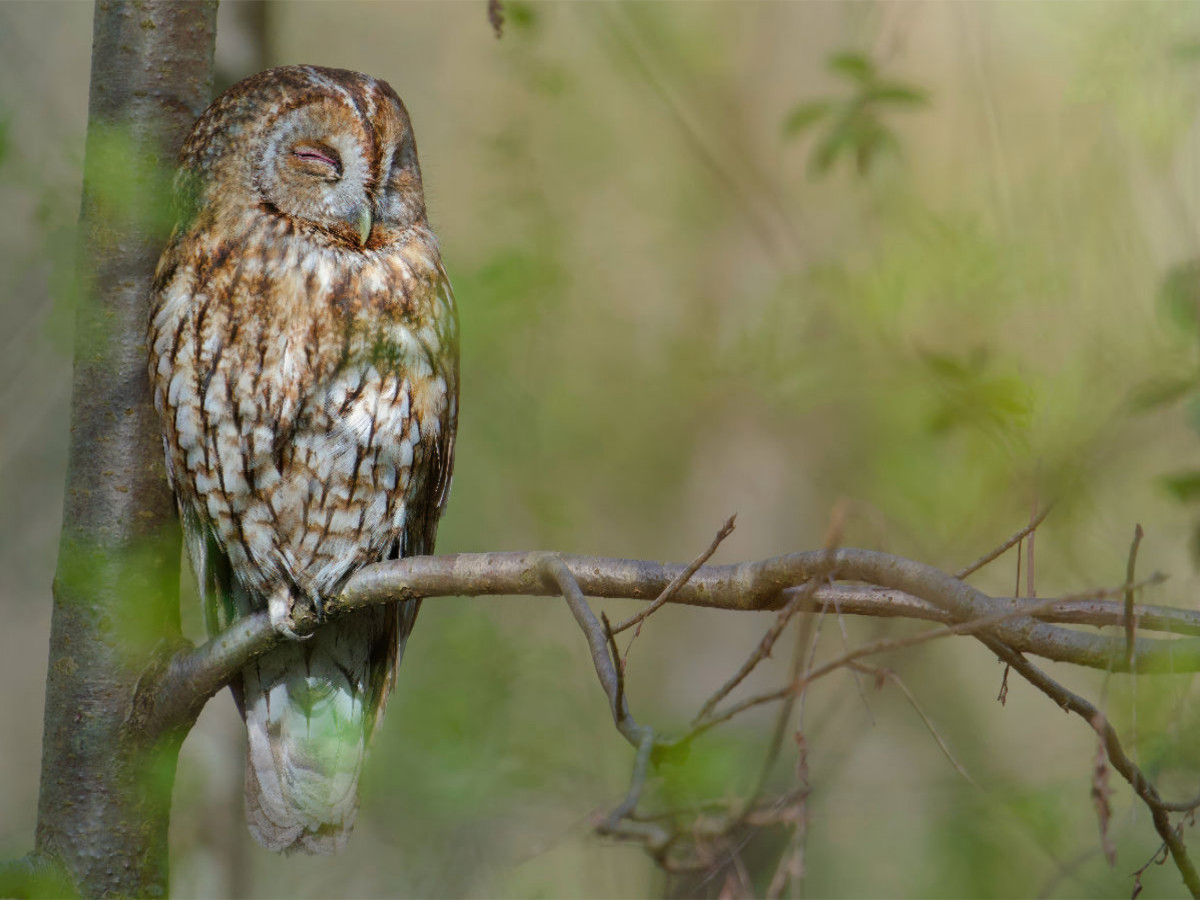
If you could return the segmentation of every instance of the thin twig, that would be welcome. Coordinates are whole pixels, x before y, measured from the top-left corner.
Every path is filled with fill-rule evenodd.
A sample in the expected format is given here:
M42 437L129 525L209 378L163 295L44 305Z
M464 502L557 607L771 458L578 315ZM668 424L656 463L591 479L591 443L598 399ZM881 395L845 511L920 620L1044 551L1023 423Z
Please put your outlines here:
M1109 798L1113 792L1109 784L1109 767L1103 739L1098 732L1098 743L1092 772L1091 795L1094 807L1096 811L1100 835L1100 846L1106 860L1111 868L1115 867L1117 860L1117 851L1110 833L1112 814ZM1094 722L1093 726L1099 733L1099 729Z
M620 658L613 631L606 614L602 612L601 619L609 651L617 678L615 707L619 716L626 705L624 680L625 666L624 660Z
M1064 863L1047 850L1047 854L1055 865L1055 869L1042 885L1036 896L1038 900L1046 900L1057 895L1057 888L1061 883L1074 874L1100 851L1099 847L1091 846Z
M793 710L796 693L791 693L785 699L776 716L767 752L760 770L759 777L751 796L756 799L762 794L777 761ZM798 683L805 670L807 660L808 628L797 626L796 635L789 674L789 684ZM813 620L810 618L804 621L811 627Z
M614 723L623 736L639 751L645 738L643 730L634 722L620 689L621 679L616 670L609 648L609 640L603 627L589 607L576 579L559 556L545 553L540 562L540 569L557 585L588 642L590 652L598 678L608 698Z
M843 614L836 596L833 600L834 610L840 633L843 651L847 653L850 649L850 641ZM875 726L875 719L858 672L852 669L855 686L866 712L871 725Z
M503 36L503 28L505 19L503 9L502 0L488 0L487 7L487 14L489 23L492 27L496 38L499 39Z
M630 713L624 691L623 667L619 657L613 633L606 616L598 621L586 601L574 576L558 556L546 555L542 561L542 571L556 583L587 639L598 678L609 700L615 725L620 732L637 750L630 786L624 799L597 828L603 834L628 835L623 821L636 809L646 782L652 752L657 742L653 728L638 726ZM641 829L643 838L658 841L662 836L660 830Z
M858 663L849 663L848 667L863 673L872 675L879 681L886 679L898 687L905 696L928 730L943 754L957 772L974 787L982 789L965 768L957 759L929 717L920 705L915 695L899 675L891 668L866 666Z
M1200 794L1189 800L1173 802L1161 801L1162 808L1168 811L1179 812L1190 812L1200 809Z
M1036 493L1032 502L1030 527L1026 547L1027 588L1026 597L1034 600L1037 596L1035 578L1035 559L1036 523L1038 519L1038 501Z
M1017 612L1009 612L924 632L906 638L881 640L863 645L828 662L810 671L799 680L785 687L751 697L718 714L710 713L707 718L702 719L698 716L689 732L682 740L689 740L755 706L777 701L799 692L809 684L861 658L883 652L895 651L931 641L955 635L977 634L1008 619L1024 615Z
M1021 598L1021 582L1022 560L1023 542L1017 543L1016 575L1014 593L1014 597Z
M1149 809L1156 830L1167 846L1185 884L1193 897L1200 898L1200 879L1179 833L1170 821L1168 813L1171 804L1165 804L1152 784L1126 754L1113 727L1101 711L1088 701L1063 687L1018 653L992 638L981 634L980 639L1029 682L1044 693L1062 708L1081 716L1099 735L1111 764L1131 786Z
M789 683L797 683L802 675L810 670L815 655L817 642L828 604L824 604L815 621L810 616L797 629L789 675ZM797 695L793 694L787 697L778 712L765 758L752 797L752 803L763 791L777 760L784 737L788 729ZM843 499L839 499L832 509L829 523L822 546L827 554L826 573L832 568L832 554L843 541L848 503ZM800 597L814 589L818 583L814 578L800 591ZM804 706L802 694L799 731L803 731ZM844 643L846 639L844 626L842 631Z
M674 578L652 603L644 610L613 627L613 635L618 634L635 625L639 625L633 639L640 635L642 622L672 599L676 593L707 561L716 551L722 542L731 535L735 527L736 514L730 516L715 536L708 548L693 560L684 571Z
M1138 552L1144 533L1140 523L1135 526L1135 530L1128 556L1126 575L1126 589L1124 595L1124 623L1126 639L1126 666L1132 668L1135 653L1136 619L1134 613L1134 592L1132 586L1135 580L1136 564Z
M954 577L961 580L976 572L1002 555L1013 546L1019 543L1042 523L1052 510L1053 504L1049 504L1026 526L1016 533L1003 543L955 573Z
M794 793L794 799L788 808L788 817L791 821L792 829L788 847L784 851L773 875L766 895L769 900L782 897L784 890L789 884L795 886L804 876L804 862L808 820L807 799L810 792L807 745L803 732L799 731L794 735L797 747L796 779L798 787Z
M808 581L804 587L777 616L775 621L763 636L754 650L733 675L707 699L695 717L694 722L702 721L714 707L742 682L765 658L769 657L776 642L803 601L809 599L819 583L815 577Z
M1134 880L1134 888L1131 896L1131 900L1135 900L1140 894L1143 888L1141 881L1143 874L1153 865L1163 865L1170 857L1170 853L1168 845L1164 841L1158 848L1150 858L1138 869L1131 876Z
M630 786L622 802L611 811L601 826L602 833L610 832L616 829L621 820L628 818L636 809L646 782L652 753L655 743L654 731L648 728L644 732L632 772Z

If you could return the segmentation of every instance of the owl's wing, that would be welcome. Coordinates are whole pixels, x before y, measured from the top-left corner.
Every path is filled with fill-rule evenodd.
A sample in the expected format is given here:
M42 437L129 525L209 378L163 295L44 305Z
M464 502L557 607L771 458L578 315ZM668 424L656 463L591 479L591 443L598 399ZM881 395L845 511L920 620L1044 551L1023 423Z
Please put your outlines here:
M230 626L232 622L252 611L253 603L245 590L234 576L229 558L218 542L210 527L202 521L190 504L181 501L180 510L185 546L195 574L205 619L206 631L211 638ZM244 689L240 679L234 679L229 685L239 711L244 715Z
M445 383L446 397L439 420L437 434L425 448L427 461L423 482L409 499L409 508L404 531L385 557L390 559L434 553L438 523L447 503L452 479L458 415L459 380L459 349L456 305L449 280L439 262L440 279L437 290L437 347L421 344L434 376ZM386 639L388 652L385 664L372 670L372 691L376 711L371 728L382 718L389 693L393 689L406 642L414 626L420 607L420 598L396 603Z
M421 524L423 530L419 542L420 549L410 550L406 555L426 554L434 552L437 525L448 501L454 468L454 454L458 417L459 381L459 343L456 305L450 281L439 263L438 303L443 313L439 318L439 346L436 351L431 348L426 349L434 363L434 371L445 381L447 397L441 418L438 436L429 449L430 460L427 487L428 510Z

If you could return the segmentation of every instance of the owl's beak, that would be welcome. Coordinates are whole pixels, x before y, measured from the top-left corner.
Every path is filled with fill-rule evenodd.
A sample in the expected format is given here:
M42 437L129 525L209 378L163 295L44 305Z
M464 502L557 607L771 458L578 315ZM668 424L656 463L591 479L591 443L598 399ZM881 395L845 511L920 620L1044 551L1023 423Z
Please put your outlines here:
M359 242L359 246L364 246L367 242L372 231L373 223L370 204L363 204L358 210L353 222Z

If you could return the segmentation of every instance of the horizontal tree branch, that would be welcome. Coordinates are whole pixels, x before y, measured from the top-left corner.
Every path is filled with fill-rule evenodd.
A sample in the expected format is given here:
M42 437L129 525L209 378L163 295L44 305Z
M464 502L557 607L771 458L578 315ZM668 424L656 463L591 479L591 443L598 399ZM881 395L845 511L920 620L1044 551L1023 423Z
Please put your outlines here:
M671 603L738 611L778 610L788 603L811 575L826 574L829 581L863 582L866 586L823 585L803 601L806 612L837 605L843 614L902 617L958 623L1020 611L1022 606L1038 606L1038 616L1011 617L987 628L986 634L1019 652L1028 652L1048 659L1118 672L1129 670L1125 640L1064 628L1061 624L1120 626L1124 624L1124 604L1105 598L1124 595L1125 587L1062 598L1058 601L995 598L931 566L877 551L846 548L795 553L755 562L701 567L671 595ZM402 599L492 595L561 596L560 587L544 576L547 557L561 561L586 597L654 600L688 567L648 561L546 553L537 551L414 557L371 565L355 573L340 596L325 601L325 617L332 618L351 610ZM203 646L175 655L148 705L145 727L155 731L184 724L249 661L282 639L274 632L265 611L243 619ZM1153 639L1138 637L1132 667L1137 672L1200 671L1200 641L1192 637ZM1163 631L1178 635L1200 635L1200 614L1186 610L1136 605L1139 629ZM295 609L296 626L301 633L320 627L311 611Z

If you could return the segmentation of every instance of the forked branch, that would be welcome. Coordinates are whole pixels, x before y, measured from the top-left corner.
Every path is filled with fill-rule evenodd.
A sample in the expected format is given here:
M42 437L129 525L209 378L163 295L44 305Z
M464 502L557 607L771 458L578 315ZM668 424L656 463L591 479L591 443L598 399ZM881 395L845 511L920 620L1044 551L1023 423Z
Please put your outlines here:
M958 578L914 561L875 551L831 547L754 562L720 566L703 565L732 526L730 521L700 558L687 566L538 552L465 554L401 559L364 568L351 579L341 596L324 604L328 619L370 605L420 597L502 595L562 596L586 637L595 671L608 699L615 726L637 752L628 791L620 804L596 823L599 832L642 843L667 869L696 863L669 855L679 833L641 816L637 810L657 748L675 747L758 704L783 701L802 693L811 682L866 657L946 636L970 634L983 641L1018 673L1099 730L1109 760L1151 810L1157 828L1190 890L1200 895L1200 882L1168 812L1186 809L1188 804L1165 802L1124 753L1112 727L1088 702L1062 689L1024 658L1025 653L1110 671L1169 672L1200 671L1200 614L1186 610L1135 605L1132 601L1139 589L1162 580L1160 576L1086 594L1038 601L990 597ZM659 738L651 728L637 724L630 712L612 626L597 617L586 601L587 596L649 600L742 611L783 610L746 665L751 668L767 654L793 616L835 608L843 615L891 616L939 621L944 628L858 647L805 672L780 690L741 700L721 713L715 707L741 680L736 677L702 710L689 733L673 740ZM141 724L151 731L186 725L206 701L252 659L279 641L265 612L242 620L204 646L176 654L157 683ZM744 809L726 810L724 825L761 820L796 821L795 797L761 801L756 795ZM1073 630L1064 624L1117 626L1123 634L1113 637ZM1167 632L1167 638L1130 637L1125 628L1133 612L1141 632ZM295 611L300 630L321 627L309 613ZM968 570L995 559L993 552ZM1040 519L1018 534L1027 535Z
M697 568L670 596L670 603L742 611L780 610L795 600L800 611L816 611L836 605L843 615L889 616L957 623L996 618L985 632L1015 650L1052 660L1118 672L1129 670L1126 639L1076 631L1054 623L1123 627L1126 586L1032 603L1018 599L993 597L933 567L877 551L843 548L795 553L755 562ZM402 599L494 595L560 596L559 585L545 577L546 558L553 557L573 578L583 596L653 600L687 571L685 566L646 561L535 552L512 552L413 557L369 566L354 574L341 596L325 603L327 620L349 611ZM206 700L228 683L245 664L280 641L264 612L245 618L206 644L174 656L148 710L145 726L153 731L191 721ZM1132 666L1137 672L1200 672L1200 641L1191 636L1200 635L1200 613L1183 609L1138 605L1135 610L1140 632L1168 632L1172 638L1136 638ZM827 573L830 580L866 584L804 586L817 573ZM310 630L320 626L311 614L297 609L297 628ZM1163 580L1155 576L1131 587L1135 589Z
M636 752L629 788L620 804L597 820L597 831L640 843L671 871L697 864L698 856L678 853L679 831L645 816L637 809L658 751L668 752L756 704L789 701L814 681L842 668L856 670L864 657L951 635L973 635L995 651L1013 670L1098 728L1110 761L1152 811L1157 828L1190 889L1200 894L1200 884L1169 812L1185 810L1187 803L1166 803L1124 753L1111 726L1084 700L1061 689L1024 658L1024 653L1109 671L1200 672L1200 612L1132 604L1140 634L1163 632L1167 637L1130 639L1124 627L1130 618L1131 598L1161 576L1077 595L1036 601L993 597L933 567L876 551L829 547L755 562L717 566L704 565L709 550L689 566L540 552L464 554L403 559L367 567L354 575L340 597L325 602L327 619L370 605L420 597L502 595L562 596L586 637L591 658L617 728ZM746 666L754 667L798 614L834 609L841 615L889 616L936 621L944 627L911 636L872 642L810 668L778 690L737 701L722 711L715 706L737 686L738 678L716 694L684 736L668 740L635 720L630 711L612 625L591 610L586 597L625 598L743 611L782 610ZM153 731L187 724L205 702L250 660L280 641L264 612L242 620L209 643L173 656L145 709L144 727ZM799 823L803 816L802 791L777 798L755 798L716 817L710 840L718 845L731 827L757 822ZM1064 627L1070 624L1116 627L1121 631L1114 637ZM311 614L296 609L297 626L303 631L321 627ZM714 551L729 526L712 542Z

